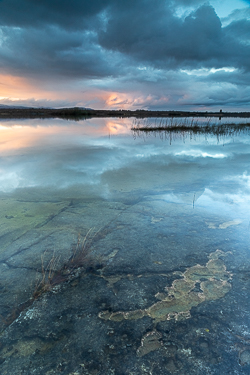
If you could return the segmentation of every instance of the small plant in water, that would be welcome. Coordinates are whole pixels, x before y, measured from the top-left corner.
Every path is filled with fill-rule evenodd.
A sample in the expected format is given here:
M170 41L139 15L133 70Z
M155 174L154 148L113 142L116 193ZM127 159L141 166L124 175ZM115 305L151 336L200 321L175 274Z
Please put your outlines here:
M57 285L75 278L83 271L89 271L102 268L102 259L93 255L93 242L98 241L106 236L111 230L108 225L97 232L93 233L93 228L91 228L83 238L79 234L76 244L73 248L71 257L64 263L62 267L59 268L60 256L55 256L55 252L46 267L45 264L45 257L47 253L46 250L41 257L41 268L40 277L35 286L35 289L31 297L23 303L19 304L6 316L0 315L0 318L7 327L15 320L16 320L22 311L31 306L35 299L39 298L42 295L50 290Z
M54 252L51 259L48 263L46 267L44 265L44 259L46 252L45 253L41 255L41 273L42 277L40 281L37 282L34 293L33 294L33 298L36 298L43 293L49 290L50 290L54 283L53 284L53 279L60 260L60 256L56 257Z
M37 298L42 294L50 290L55 286L76 276L77 271L81 272L88 269L93 268L98 263L96 259L94 260L91 250L93 239L98 236L99 232L97 232L92 235L93 229L92 227L87 233L83 239L79 233L75 247L73 247L72 254L68 260L64 263L62 267L58 269L60 257L56 257L54 253L52 257L45 268L44 263L44 258L46 251L41 257L41 279L37 284L35 290L33 294L33 298Z
M92 235L91 233L93 232L93 228L91 228L87 233L83 239L81 237L79 233L78 237L77 242L73 250L72 256L69 259L66 265L67 265L69 269L74 269L80 267L85 267L93 261L91 257L91 247L93 239L94 238L96 234Z

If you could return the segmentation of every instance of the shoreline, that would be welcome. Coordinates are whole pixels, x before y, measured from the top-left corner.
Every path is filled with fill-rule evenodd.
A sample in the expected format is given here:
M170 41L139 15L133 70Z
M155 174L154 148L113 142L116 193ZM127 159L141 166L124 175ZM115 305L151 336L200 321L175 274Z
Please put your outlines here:
M74 119L79 120L85 118L99 117L100 118L112 117L125 118L131 117L140 118L165 118L172 117L170 118L187 117L214 117L219 119L228 117L233 118L250 118L250 112L224 112L220 111L218 112L210 111L212 112L186 111L162 111L140 110L105 110L83 109L75 107L76 108L63 108L59 109L39 108L0 108L0 119L8 119L31 118L55 118Z

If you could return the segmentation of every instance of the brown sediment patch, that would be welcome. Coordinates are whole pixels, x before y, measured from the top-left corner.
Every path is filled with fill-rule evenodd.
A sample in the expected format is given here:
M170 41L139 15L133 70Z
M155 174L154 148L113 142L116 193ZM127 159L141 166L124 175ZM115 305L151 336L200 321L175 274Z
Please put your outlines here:
M149 316L157 322L169 320L173 319L178 320L186 319L190 317L190 312L191 308L197 306L204 301L215 300L221 298L230 291L231 287L230 281L233 275L227 269L220 257L227 255L219 249L209 255L209 260L204 267L198 264L187 269L184 273L180 274L183 278L174 280L171 287L165 287L165 292L157 293L155 296L159 301L148 308L131 311L125 311L112 312L106 311L98 313L100 318L106 320L118 321L127 320L134 320Z

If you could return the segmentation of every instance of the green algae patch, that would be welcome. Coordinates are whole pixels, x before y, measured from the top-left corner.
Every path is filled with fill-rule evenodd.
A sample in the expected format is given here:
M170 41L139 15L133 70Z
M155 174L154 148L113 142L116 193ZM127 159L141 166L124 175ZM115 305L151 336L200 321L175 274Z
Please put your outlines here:
M41 340L40 338L32 338L28 339L23 339L6 348L4 348L1 354L4 358L12 357L28 357L37 353L37 352L42 353L49 352L54 345L53 341L49 342L50 341L46 342L45 340Z
M28 231L33 229L42 227L50 222L58 214L65 209L65 203L61 202L37 202L21 201L10 198L6 199L0 199L0 225L1 247L1 252L3 252L7 246L24 234Z
M158 292L155 296L159 301L148 308L144 309L124 312L123 311L113 312L104 311L99 313L99 318L106 320L119 321L123 320L138 319L148 316L155 320L156 322L169 320L173 319L177 320L181 320L189 318L191 308L197 306L205 301L214 300L221 298L230 291L232 275L227 269L220 257L227 255L220 250L217 250L209 255L209 260L204 267L198 264L189 268L184 272L179 275L183 278L174 280L170 287L166 287L164 292Z

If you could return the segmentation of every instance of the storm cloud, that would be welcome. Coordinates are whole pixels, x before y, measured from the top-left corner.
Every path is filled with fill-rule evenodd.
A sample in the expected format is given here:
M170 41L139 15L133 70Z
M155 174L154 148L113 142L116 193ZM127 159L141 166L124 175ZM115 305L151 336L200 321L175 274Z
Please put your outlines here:
M145 107L157 107L157 97L159 101L159 107L165 106L166 102L189 105L204 101L204 105L214 105L216 101L210 87L217 82L218 96L228 85L234 87L229 97L238 105L247 103L250 93L246 88L244 98L239 94L242 85L249 79L250 63L250 14L248 6L235 10L225 18L221 19L212 5L199 0L152 1L148 0L94 0L90 2L86 0L46 0L35 2L28 0L0 0L0 74L7 74L43 82L52 83L55 90L56 83L62 80L70 82L81 82L84 89L89 88L129 95L125 100L128 105L134 107L137 96L144 91ZM224 98L225 106L231 102L226 94ZM116 99L113 104L122 105L122 99ZM200 96L192 84L200 88ZM149 97L155 98L150 106Z

